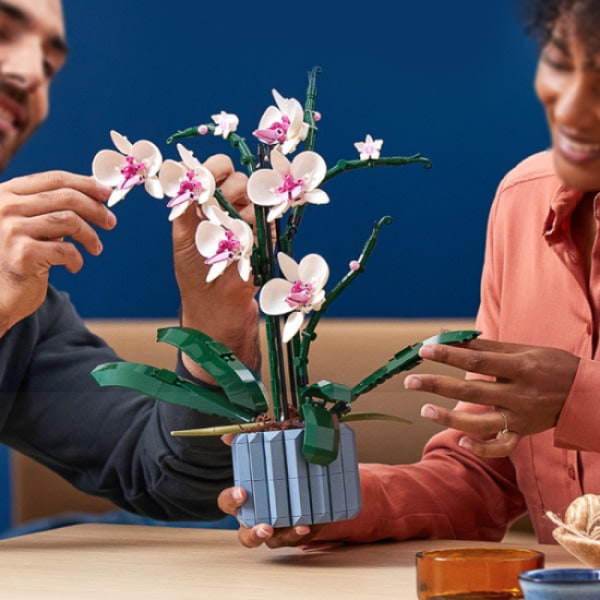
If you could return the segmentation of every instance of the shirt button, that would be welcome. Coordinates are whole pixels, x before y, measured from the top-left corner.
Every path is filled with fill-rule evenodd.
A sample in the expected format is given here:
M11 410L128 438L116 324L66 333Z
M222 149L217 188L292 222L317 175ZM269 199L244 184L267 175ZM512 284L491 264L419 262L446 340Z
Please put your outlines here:
M569 465L567 470L568 476L570 479L575 480L576 478L575 468L573 465Z

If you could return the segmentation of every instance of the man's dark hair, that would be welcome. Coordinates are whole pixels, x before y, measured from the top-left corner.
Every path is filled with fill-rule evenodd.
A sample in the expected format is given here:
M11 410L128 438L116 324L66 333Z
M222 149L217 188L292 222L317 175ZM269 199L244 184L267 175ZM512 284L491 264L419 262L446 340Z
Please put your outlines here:
M563 16L568 17L574 23L577 33L588 47L590 52L594 54L600 51L600 0L521 0L520 7L526 30L542 47L549 39L552 32Z

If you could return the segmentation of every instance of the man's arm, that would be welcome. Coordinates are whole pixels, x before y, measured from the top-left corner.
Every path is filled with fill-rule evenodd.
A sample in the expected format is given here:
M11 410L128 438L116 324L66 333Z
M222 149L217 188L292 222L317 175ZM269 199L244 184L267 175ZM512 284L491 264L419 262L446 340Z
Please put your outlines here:
M115 354L105 343L86 328L65 295L50 287L47 298L40 309L11 329L0 342L0 441L30 456L50 468L85 492L105 497L124 509L161 520L210 520L222 517L216 502L218 492L232 483L231 451L217 436L205 438L176 438L169 435L172 430L224 424L224 420L158 401L128 389L98 386L90 373L98 364L117 360Z

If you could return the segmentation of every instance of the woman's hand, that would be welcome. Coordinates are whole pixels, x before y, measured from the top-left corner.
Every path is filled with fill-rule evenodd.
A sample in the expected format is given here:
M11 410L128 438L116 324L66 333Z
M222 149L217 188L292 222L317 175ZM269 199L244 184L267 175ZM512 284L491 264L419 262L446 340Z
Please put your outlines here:
M427 404L422 407L421 415L441 425L479 436L493 436L490 440L466 436L459 441L460 445L478 455L486 457L509 456L523 436L544 431L555 426L572 385L579 363L578 357L566 351L554 348L532 346L477 339L461 347L446 345L425 345L420 350L420 357L462 369L470 373L482 375L488 379L459 379L448 376L427 374L412 374L406 377L404 383L406 389L429 392L468 403L486 405L496 409L483 412L473 412Z
M251 548L257 547L264 544L271 548L276 548L286 546L300 546L308 543L316 534L317 528L304 525L284 528L274 528L267 524L259 524L251 528L240 526L238 536L242 545ZM218 499L218 505L223 512L236 516L238 510L246 500L246 491L240 487L231 487L222 491Z

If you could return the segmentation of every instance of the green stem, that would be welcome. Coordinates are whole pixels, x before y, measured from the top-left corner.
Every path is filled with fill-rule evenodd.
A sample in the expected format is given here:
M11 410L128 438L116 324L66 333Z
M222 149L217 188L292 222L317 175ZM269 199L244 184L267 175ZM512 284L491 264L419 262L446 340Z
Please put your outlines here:
M237 148L240 154L240 160L241 164L246 166L249 173L250 174L256 169L256 158L250 150L246 143L245 139L234 132L231 132L227 139L232 147ZM177 131L168 138L166 143L171 143L177 140L187 138L199 136L199 126ZM222 193L220 189L217 189L214 195L219 203L228 213L233 218L238 219L242 219L238 212L232 206ZM206 124L207 132L213 134L216 128L216 124Z
M314 149L317 130L315 123L314 115L316 103L317 87L316 81L318 74L322 71L320 67L316 66L311 69L308 76L309 81L306 93L306 98L304 108L304 120L309 126L309 130L306 138L304 142L304 149L308 151ZM294 207L291 211L291 215L288 220L284 234L279 238L280 248L287 254L292 256L292 240L296 234L299 227L304 209L304 205Z
M321 68L315 65L309 73L309 83L307 88L305 105L304 110L304 120L309 126L309 130L304 145L305 150L313 150L315 142L317 129L315 123L314 115L316 103L317 88L316 83L317 75L321 72Z
M283 366L281 350L281 340L279 316L265 315L266 340L267 340L271 389L274 418L280 420L282 413L282 397L285 393L285 377L283 371ZM259 205L254 205L257 241L253 254L253 265L256 285L262 286L274 276L274 254L270 234L270 225L267 221L267 208ZM284 403L287 407L287 398Z
M215 190L214 196L217 200L220 205L225 209L232 218L242 220L242 218L232 205L228 201L219 188Z
M256 168L256 158L246 143L245 138L234 132L228 135L227 139L232 147L238 149L240 156L240 161L242 165L246 167L250 175ZM186 138L199 136L199 126L197 126L178 131L167 138L167 143L171 143L176 140ZM213 134L217 125L209 123L204 125L207 129L207 132Z
M425 169L430 169L432 164L429 158L422 157L419 153L408 157L383 157L376 159L367 159L339 160L336 165L328 170L322 183L326 182L345 171L353 170L367 167L394 166L416 163L422 163Z
M326 296L326 298L320 310L314 311L302 333L302 340L300 344L300 350L296 359L298 379L298 384L301 386L307 385L308 380L307 369L309 347L312 340L316 338L315 328L328 307L351 282L361 273L365 271L365 266L371 255L375 247L380 231L383 226L391 223L393 219L389 216L383 216L374 226L372 232L366 242L362 252L357 261L358 265L358 269L351 269Z

